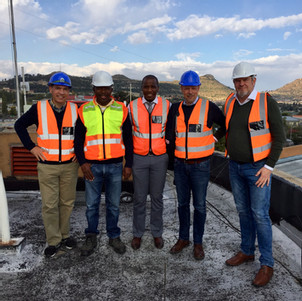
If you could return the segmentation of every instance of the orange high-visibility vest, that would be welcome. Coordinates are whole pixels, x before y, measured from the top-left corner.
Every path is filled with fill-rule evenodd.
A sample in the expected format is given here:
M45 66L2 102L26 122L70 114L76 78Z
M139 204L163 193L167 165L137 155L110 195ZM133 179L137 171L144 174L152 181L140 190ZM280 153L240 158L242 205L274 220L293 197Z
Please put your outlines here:
M158 97L158 103L154 107L151 114L149 113L142 101L142 98L136 99L130 103L130 109L132 122L133 134L133 143L134 153L140 155L147 155L151 150L154 155L161 155L166 153L165 133L167 120L170 104L168 100Z
M62 127L59 131L55 115L51 106L47 100L43 101L38 101L37 104L38 121L37 136L37 142L38 146L42 149L47 161L57 161L62 162L70 160L74 157L74 142L75 122L76 124L78 110L76 104L69 102L67 102L62 123Z
M208 128L207 124L207 120L209 107L209 101L207 100L198 99L198 100L194 107L188 122L188 126L186 128L184 113L182 107L183 102L180 103L179 108L179 116L176 117L176 126L175 155L177 158L188 159L192 159L206 157L212 155L214 151L214 139L213 135L212 128Z
M263 159L268 157L271 150L272 137L270 132L268 120L267 103L267 93L259 93L258 91L256 98L253 102L249 117L248 124L248 129L250 133L251 142L252 148L253 158L255 162ZM236 100L234 93L231 93L227 99L225 104L224 111L226 118L226 129L228 134L229 123L232 115L234 104Z
M125 155L125 148L122 137L122 126L128 114L128 110L123 103L115 101L102 112L94 96L93 100L90 102L81 106L79 110L79 115L86 129L86 134L84 148L85 158L89 160L104 160L121 157Z

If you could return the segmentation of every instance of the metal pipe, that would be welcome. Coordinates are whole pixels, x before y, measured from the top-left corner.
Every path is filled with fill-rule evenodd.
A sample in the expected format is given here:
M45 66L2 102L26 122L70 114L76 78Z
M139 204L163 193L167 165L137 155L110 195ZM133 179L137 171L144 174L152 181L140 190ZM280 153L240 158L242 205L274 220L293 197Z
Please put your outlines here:
M11 20L11 25L12 35L13 43L12 41L14 53L15 77L16 77L16 94L17 106L17 110L18 118L21 116L20 105L19 85L18 78L18 74L17 57L16 42L14 24L14 20L13 5L12 0L10 0L10 4Z
M24 68L22 65L21 69L22 75L23 91L24 99L24 103L25 107L27 105L26 92L25 78L24 73Z

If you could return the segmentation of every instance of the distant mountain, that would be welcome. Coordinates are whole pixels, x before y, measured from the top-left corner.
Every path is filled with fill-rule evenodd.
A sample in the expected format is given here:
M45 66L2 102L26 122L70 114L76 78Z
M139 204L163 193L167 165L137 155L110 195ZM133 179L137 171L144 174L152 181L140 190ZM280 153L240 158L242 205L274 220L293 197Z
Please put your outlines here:
M200 77L201 82L200 95L213 101L225 101L227 97L230 93L234 91L233 89L224 85L215 79L213 75L207 74L205 75Z
M208 99L217 102L223 102L230 93L235 90L229 87L224 85L215 79L213 75L208 74L200 76L201 86L199 93L200 97ZM298 79L276 90L268 92L277 100L280 101L302 101L302 79ZM121 74L113 75L114 85L114 92L123 92L129 95L130 93L130 83L131 85L132 100L141 94L141 80L137 80L131 79ZM160 82L160 86L159 95L163 96L174 102L182 100L182 94L180 90L179 81L164 81ZM37 75L25 74L25 81L30 82L30 89L35 93L39 93L44 94L48 93L48 88L47 84L51 74L46 75L38 74ZM82 77L74 76L70 76L72 83L72 93L80 95L93 95L91 84L91 80L92 76ZM14 78L0 81L0 89L7 88L14 89L15 85Z
M296 102L302 101L302 78L298 79L297 79L292 82L287 84L280 88L276 90L268 92L278 101L287 102L287 101Z

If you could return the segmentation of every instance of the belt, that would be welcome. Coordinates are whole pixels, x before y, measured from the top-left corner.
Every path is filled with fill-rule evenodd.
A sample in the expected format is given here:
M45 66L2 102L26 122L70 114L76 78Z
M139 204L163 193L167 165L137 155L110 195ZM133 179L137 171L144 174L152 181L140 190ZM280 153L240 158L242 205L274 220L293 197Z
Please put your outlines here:
M248 164L253 162L247 162L237 161L233 161L240 165L244 164Z
M208 157L204 157L206 158L194 159L189 159L175 158L178 160L186 164L192 165L196 163L197 163L197 164L208 160L210 158Z

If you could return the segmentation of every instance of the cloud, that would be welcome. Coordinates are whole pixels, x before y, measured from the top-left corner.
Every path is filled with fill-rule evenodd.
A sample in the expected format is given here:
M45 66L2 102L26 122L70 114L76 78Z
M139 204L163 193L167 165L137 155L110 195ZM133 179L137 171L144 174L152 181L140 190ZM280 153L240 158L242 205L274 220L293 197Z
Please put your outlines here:
M51 28L46 31L46 35L48 39L65 39L65 41L70 41L77 44L83 43L88 44L99 44L103 42L107 38L106 34L99 34L93 31L87 32L80 32L81 27L79 23L71 22L67 22L64 26L60 26L54 27Z
M147 36L147 32L145 31L140 31L128 36L127 41L131 44L141 44L150 43L151 41L151 39Z
M271 28L275 29L302 24L302 14L295 15L284 17L283 16L279 17L266 19L244 18L237 16L229 18L215 18L206 15L202 17L193 14L181 21L175 23L175 28L170 30L167 36L171 40L176 40L199 37L221 32L240 33L240 34L247 33L253 34L255 32L267 28Z
M115 46L109 50L112 52L118 52L119 51L119 47L117 46Z
M172 1L152 0L144 2L134 5L130 5L130 1L122 0L103 1L95 0L81 0L71 8L70 18L76 21L67 21L65 25L57 26L53 26L47 30L47 38L52 39L63 39L74 43L97 44L101 44L110 37L132 33L127 39L131 44L148 43L151 41L151 37L158 33L167 31L166 26L173 20L164 12L174 5ZM137 37L142 36L142 31L148 32L150 36L145 35L144 39L138 42Z
M239 38L244 37L242 38L249 39L251 37L257 35L253 32L249 33L240 33L238 36Z
M252 51L244 49L240 49L239 51L234 52L233 57L237 60L247 57L253 53Z
M39 32L43 27L44 20L48 19L47 15L42 12L42 9L38 1L32 0L13 0L13 8L15 24L15 27L19 27L18 26L24 30L27 30L35 32ZM8 11L10 11L10 8L8 8L8 1L0 1L0 14L1 18L0 29L0 37L7 35L10 30L11 23ZM36 15L40 18L30 18Z
M61 26L53 27L47 30L46 33L47 38L51 39L55 39L63 37L68 37L75 33L77 33L80 27L80 24L78 23L72 22L68 22L64 25L66 26Z
M86 22L88 26L97 26L103 28L109 24L111 26L118 22L119 18L122 14L127 13L126 0L112 0L108 1L92 0L80 0L74 8L74 14L79 21L82 17L84 27Z
M150 6L152 7L156 7L154 8L159 11L162 10L167 10L173 7L180 5L178 4L173 1L169 0L151 0L150 2Z
M175 55L176 58L182 61L192 61L197 58L200 57L200 52L195 52L193 53L179 53Z
M162 16L164 17L159 17L155 18L145 21L135 24L130 23L126 23L124 27L120 28L116 32L120 31L124 33L128 32L133 31L144 29L152 32L154 29L158 31L162 31L165 27L163 26L167 24L170 22L171 22L172 18L167 15Z
M266 49L266 51L271 52L290 52L292 53L296 51L297 50L293 49L288 48L290 49L282 48L268 48L270 49Z
M287 40L289 37L290 35L291 37L292 33L287 31L287 32L284 33L283 38L285 40Z

